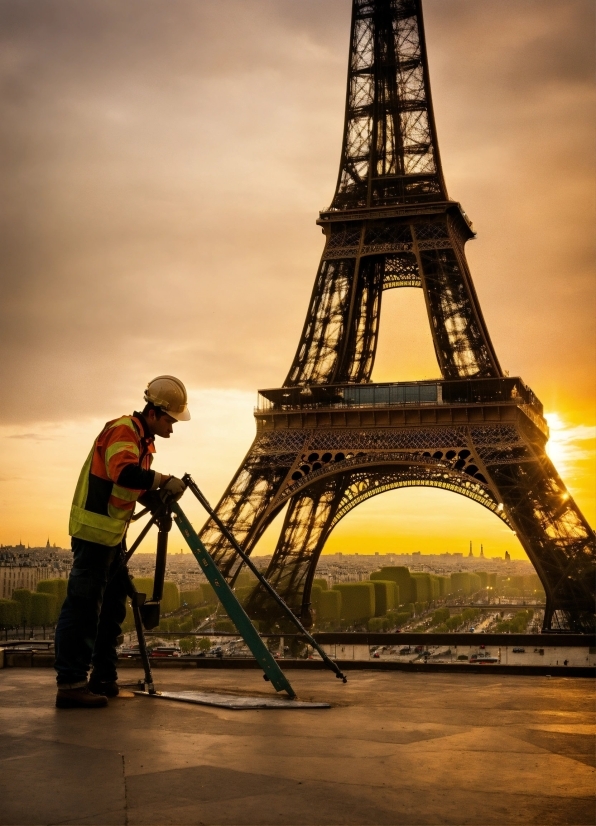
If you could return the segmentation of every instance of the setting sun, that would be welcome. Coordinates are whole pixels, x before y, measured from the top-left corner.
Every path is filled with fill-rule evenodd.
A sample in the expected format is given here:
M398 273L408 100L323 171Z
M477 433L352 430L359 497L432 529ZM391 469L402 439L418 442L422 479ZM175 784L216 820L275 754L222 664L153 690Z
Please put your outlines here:
M561 476L565 477L569 474L572 479L581 474L580 465L586 462L593 466L595 457L594 450L596 439L596 427L582 424L575 425L571 423L558 413L544 413L549 427L550 435L546 447L546 452L553 463L557 468Z
M545 418L548 424L550 433L546 448L547 454L555 466L559 468L560 472L563 472L563 467L566 463L566 426L559 413L546 413Z

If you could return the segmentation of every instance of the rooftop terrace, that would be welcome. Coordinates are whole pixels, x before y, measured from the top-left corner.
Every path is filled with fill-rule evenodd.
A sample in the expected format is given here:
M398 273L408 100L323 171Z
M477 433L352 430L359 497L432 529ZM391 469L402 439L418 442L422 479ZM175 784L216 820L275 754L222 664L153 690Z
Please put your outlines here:
M593 824L594 760L593 682L583 679L504 676L485 672L474 675L353 672L344 687L324 672L292 672L292 682L302 699L333 702L331 710L290 710L236 711L139 698L114 700L106 710L55 710L53 675L48 669L8 669L0 670L0 770L4 788L0 808L1 824L464 824ZM248 694L271 693L257 671L158 671L155 677L163 690L200 689Z

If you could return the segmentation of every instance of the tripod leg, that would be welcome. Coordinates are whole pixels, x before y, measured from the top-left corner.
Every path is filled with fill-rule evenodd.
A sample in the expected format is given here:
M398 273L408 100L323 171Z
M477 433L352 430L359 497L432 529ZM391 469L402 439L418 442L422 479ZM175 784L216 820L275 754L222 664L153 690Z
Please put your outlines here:
M231 533L219 518L190 475L185 473L183 481L207 511L222 533L228 540L232 546L266 591L280 607L290 620L306 638L310 644L319 654L326 665L346 684L347 679L335 662L331 660L317 642L304 627L298 618L255 566ZM174 506L179 517L184 517L178 505ZM196 538L202 548L206 551L197 536ZM181 529L190 545L187 534Z
M173 507L177 524L200 566L232 621L264 672L264 678L271 682L277 691L286 691L290 699L296 699L296 694L274 658L261 639L258 633L204 546L191 525L178 505L174 503Z
M152 672L146 645L146 642L139 607L137 603L136 596L136 590L131 600L136 632L139 644L139 649L144 672L144 680L145 688L149 694L155 694L156 690L153 681Z
M134 622L139 645L139 650L144 671L144 686L149 694L155 694L156 690L153 681L152 672L148 654L140 610L140 605L145 598L144 594L140 595L135 586L132 577L128 573L128 595L131 600Z

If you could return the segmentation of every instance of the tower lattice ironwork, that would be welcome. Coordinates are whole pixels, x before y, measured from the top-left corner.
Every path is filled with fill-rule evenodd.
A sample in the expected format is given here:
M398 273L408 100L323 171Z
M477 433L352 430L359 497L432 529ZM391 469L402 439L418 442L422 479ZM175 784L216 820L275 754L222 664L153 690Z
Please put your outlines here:
M460 204L448 198L441 167L432 103L420 0L353 0L345 121L338 182L331 206L318 217L326 240L299 345L283 388L260 391L255 441L217 506L217 514L250 553L273 518L287 505L284 524L266 576L297 614L308 620L310 592L317 562L328 536L342 517L367 498L403 486L433 486L456 492L485 506L514 530L539 575L548 597L543 627L582 631L593 627L595 536L545 452L548 434L541 403L521 379L504 376L493 348L466 261L464 245L475 233ZM371 384L383 290L419 286L424 294L441 380L410 383ZM200 535L229 581L239 572L239 559L213 523L208 521ZM266 595L256 588L247 607L255 616L267 614Z

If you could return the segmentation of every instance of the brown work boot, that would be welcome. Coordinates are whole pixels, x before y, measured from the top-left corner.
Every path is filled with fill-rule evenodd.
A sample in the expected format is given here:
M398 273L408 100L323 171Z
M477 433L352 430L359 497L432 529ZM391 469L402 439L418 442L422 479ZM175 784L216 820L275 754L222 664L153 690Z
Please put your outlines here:
M111 681L101 680L92 672L89 679L89 689L92 693L110 698L117 697L120 692L118 684L115 680Z
M96 708L108 706L108 700L106 696L102 696L92 692L86 682L81 686L73 687L69 684L58 686L55 704L57 708Z

